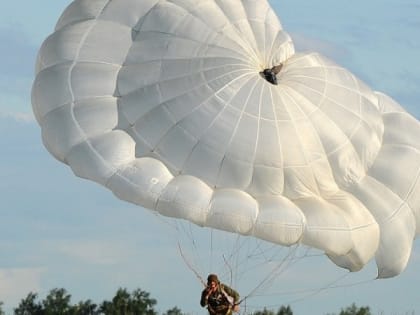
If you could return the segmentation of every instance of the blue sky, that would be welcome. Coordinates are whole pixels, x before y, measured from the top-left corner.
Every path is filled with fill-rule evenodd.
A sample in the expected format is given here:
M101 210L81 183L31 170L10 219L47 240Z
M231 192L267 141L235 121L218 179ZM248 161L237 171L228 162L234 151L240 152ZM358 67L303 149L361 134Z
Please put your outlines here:
M71 293L74 302L89 298L97 302L111 298L119 287L142 288L158 300L157 308L162 312L176 305L186 312L197 314L206 314L198 305L200 284L181 258L176 246L179 235L170 222L136 206L120 201L104 188L74 176L66 166L58 162L44 149L40 137L40 130L33 117L30 99L36 54L43 40L51 33L60 14L71 1L57 0L29 1L0 1L0 258L0 299L9 310L31 291L39 293L42 299L51 288L64 287ZM373 88L390 95L416 117L420 118L419 100L420 96L420 4L415 0L360 0L346 1L270 0L285 28L291 35L298 50L315 50L321 52L352 71ZM374 314L420 314L418 286L420 278L420 248L417 241L407 270L396 278L373 281L375 270L371 263L359 274L350 274L338 269L326 259L312 258L304 259L277 278L264 300L253 297L248 303L262 306L290 304L296 314L325 314L335 312L352 303L370 306ZM326 287L329 282L339 279L344 275L346 280L335 282L344 286L294 296L273 293ZM239 291L251 288L256 282L246 275L240 278L251 283L243 284L238 280Z

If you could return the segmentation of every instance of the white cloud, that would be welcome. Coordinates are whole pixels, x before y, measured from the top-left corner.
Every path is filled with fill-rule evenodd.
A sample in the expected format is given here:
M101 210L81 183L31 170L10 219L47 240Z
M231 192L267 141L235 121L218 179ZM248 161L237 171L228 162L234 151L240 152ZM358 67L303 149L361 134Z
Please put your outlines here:
M109 242L90 240L71 240L67 241L60 241L52 246L56 247L58 252L87 264L98 265L113 265L118 263L122 260L126 260L130 253L123 245L117 242Z
M5 304L6 308L11 306L16 307L22 298L26 297L29 292L35 292L39 291L40 287L41 277L44 272L44 268L7 268L3 269L0 269L0 295L1 299Z
M4 112L0 111L0 118L10 118L18 122L28 122L28 123L36 121L35 120L35 118L32 112Z

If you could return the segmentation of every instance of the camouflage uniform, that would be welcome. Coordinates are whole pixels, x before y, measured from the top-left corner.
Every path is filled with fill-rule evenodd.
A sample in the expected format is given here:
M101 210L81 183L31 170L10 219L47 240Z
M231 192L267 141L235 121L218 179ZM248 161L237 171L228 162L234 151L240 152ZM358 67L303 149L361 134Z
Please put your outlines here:
M207 288L202 291L200 303L202 307L208 306L207 307L210 315L231 315L233 306L229 301L227 295L233 299L233 303L238 303L239 299L239 295L236 291L229 287L223 284L218 283L218 287L216 292L210 294L210 296L206 299L207 292L208 294Z

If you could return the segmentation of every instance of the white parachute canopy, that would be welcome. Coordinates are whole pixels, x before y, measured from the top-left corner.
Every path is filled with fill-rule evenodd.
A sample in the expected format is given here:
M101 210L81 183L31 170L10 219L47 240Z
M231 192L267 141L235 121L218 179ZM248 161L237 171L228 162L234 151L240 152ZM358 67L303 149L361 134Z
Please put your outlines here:
M292 41L266 0L75 0L63 13L53 34L46 39L39 52L32 94L33 110L40 125L45 146L59 160L69 165L76 175L104 185L120 198L158 212L165 216L185 219L198 225L256 237L286 246L301 243L323 250L335 264L353 271L359 270L375 256L379 278L396 276L406 267L420 220L420 124L388 96L373 91L350 72L317 53L295 53ZM263 74L267 70L274 80Z

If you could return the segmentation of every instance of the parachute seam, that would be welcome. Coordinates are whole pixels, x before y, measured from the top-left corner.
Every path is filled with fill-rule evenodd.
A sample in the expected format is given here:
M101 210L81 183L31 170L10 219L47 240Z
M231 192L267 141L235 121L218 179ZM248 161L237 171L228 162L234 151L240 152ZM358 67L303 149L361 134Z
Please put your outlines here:
M80 131L84 138L86 143L91 150L91 152L97 156L101 160L107 163L105 163L112 171L114 173L116 172L117 168L104 158L96 149L92 144L84 129L80 125L75 116L74 111L75 101L75 97L71 80L74 69L77 63L78 58L80 54L82 47L90 33L97 24L98 17L102 14L109 4L110 4L111 0L108 0L104 5L98 14L95 16L94 21L83 35L79 43L74 59L71 64L68 72L67 81L71 98L70 106L71 108L70 112L73 120L75 123L75 127ZM83 142L82 140L79 144Z
M264 82L261 82L261 88L259 97L258 112L257 123L256 138L254 146L254 151L252 155L252 163L251 161L252 169L252 173L250 177L250 179L246 187L249 188L252 183L254 179L255 171L255 166L256 166L255 162L257 155L257 150L260 138L260 133L261 123L260 125L261 119L261 114L262 98L263 92L265 87Z
M97 20L99 17L105 10L111 2L111 0L108 0L104 5L98 14L93 20L94 21L83 35L80 41L74 58L70 66L69 71L67 77L67 81L71 98L70 106L71 108L70 112L76 128L80 131L84 138L87 145L90 149L93 154L99 159L103 161L111 171L114 175L118 171L117 167L113 165L101 155L93 145L91 141L92 138L89 138L85 132L85 130L81 127L74 114L74 108L76 100L74 95L73 86L71 82L73 71L76 66L77 62L82 46L85 42L90 33L97 24ZM109 182L113 175L110 175L105 181L105 186L107 186ZM84 141L80 141L78 145L79 145Z
M164 134L155 146L149 145L155 149L163 139L169 132L171 130L176 127L180 128L184 131L188 133L189 135L195 137L192 135L184 128L180 124L192 114L204 105L207 101L213 97L219 98L216 94L227 87L224 86L218 90L213 94L201 103L196 106L189 114L181 119L182 120L177 121L175 125ZM249 72L235 78L229 82L229 85L249 75ZM198 138L196 143L193 147L190 154L186 159L182 167L185 168L185 164L188 160L192 153L194 149L198 144L201 138L202 137ZM209 125L203 132L202 134L211 127L222 112L221 110ZM202 86L208 85L208 83L212 82L219 79L219 78L228 75L223 75L210 81L206 81ZM220 101L225 104L224 108L228 107L230 101L225 103L221 98ZM193 89L183 94L184 95L194 90ZM145 140L140 135L136 133L141 139ZM162 103L157 106L165 105ZM173 98L166 101L166 102L170 100L175 99ZM236 95L235 93L231 99Z
M229 73L225 73L214 78L213 78L209 81L204 78L203 79L203 83L199 85L195 86L189 90L175 96L171 96L170 98L166 99L162 98L162 102L157 105L160 105L169 101L171 101L181 96L184 96L200 87L207 86L210 88L208 89L215 91L208 84L219 80L222 78L231 76L235 73L242 73L241 75L235 78L235 79L239 79L246 76L252 75L256 76L250 71L245 71L241 69L237 69L239 70L233 70ZM180 77L173 79L160 81L156 83L142 87L142 89L153 86L161 87L161 83L166 83L172 81L178 80L182 78L187 78L190 76L183 76L185 77ZM220 92L221 90L225 88L225 86L221 87L216 93ZM199 72L196 74L202 76L202 72ZM230 81L234 83L234 80ZM209 96L209 98L207 100L211 98Z
M316 179L315 173L313 167L313 162L309 163L308 160L300 134L296 128L295 120L289 109L287 105L287 102L284 102L284 108L288 114L293 127L299 140L298 142L299 144L302 155L306 164L301 167L310 167L312 171L311 174L315 183L317 183L317 193L320 194L318 182ZM283 92L287 95L297 108L299 108L302 113L306 118L307 116L301 109L299 105L290 94L287 90L288 89L283 89ZM280 95L280 100L284 98ZM276 89L277 93L279 92Z
M307 78L311 79L315 81L323 82L327 82L334 86L342 88L348 91L353 92L358 95L359 100L363 99L362 98L362 96L357 89L350 89L343 85L335 84L331 84L330 82L332 81L322 81L324 80L318 78L300 75L295 75L294 78ZM333 102L347 112L348 112L352 114L364 122L368 124L363 118L361 115L356 115L356 113L349 110L341 104L336 102L337 101L333 99L329 97L328 97L324 94L325 98ZM286 83L290 82L294 82L295 83L303 86L304 84L296 80L297 81L288 79L290 80L286 81L282 81L286 86L290 86ZM310 87L306 84L305 87L319 94L319 91ZM306 98L303 94L299 93L296 90L296 94L297 93L303 97Z
M256 81L252 88L249 92L247 97L246 102L245 102L240 115L238 119L230 137L229 141L227 142L226 149L228 148L232 142L235 136L239 126L242 117L250 99L250 97L259 81ZM217 185L218 185L220 181L221 171L222 167L227 156L227 150L224 151L223 157L219 165L219 168L216 181ZM244 161L244 162L249 164L249 162L248 161ZM228 106L228 104L225 105Z
M212 120L211 122L203 132L201 136L198 138L196 143L191 150L190 154L189 154L184 163L183 168L184 170L186 164L190 157L191 157L192 153L198 145L200 143L201 143L206 146L210 149L217 153L220 153L213 148L208 144L204 142L200 142L202 135L204 135L206 131L207 131L213 126L217 119L225 110L230 104L231 100L237 95L236 93L240 90L239 88L233 96L227 101L225 101L218 96L217 93L221 91L223 89L221 88L213 95L218 99L219 99L222 104L224 104L223 108L217 114ZM230 85L234 82L245 77L245 75L240 76L242 77L238 77L231 81L229 84ZM206 103L210 98L210 97L200 104L200 107ZM186 132L187 132L184 128L180 127L181 128ZM217 178L216 176L215 182L217 182ZM247 82L248 82L252 79L248 79ZM186 117L182 119L185 119L189 116L186 116ZM195 109L194 110L194 111L198 109L199 108Z
M340 129L336 122L329 117L329 119L332 123L338 127L345 136L346 140L341 146L337 146L335 149L325 154L329 157L348 145L350 145L356 154L358 161L362 167L364 175L366 174L366 169L364 164L359 155L360 153L356 148L353 142L352 143L353 138L358 131L362 124L363 123L368 126L370 126L361 114L362 110L362 98L361 93L354 89L349 89L355 92L358 98L359 102L359 109L358 113L347 111L353 115L358 118L358 121L351 131L348 135L343 129ZM335 101L328 97L325 98L331 101L345 110L347 109L339 103ZM359 86L359 83L351 73L350 75L355 85ZM328 83L334 85L329 80ZM335 85L338 86L345 88L340 85Z
M346 138L344 143L340 145L337 146L334 150L326 151L325 152L325 147L323 146L326 156L330 156L337 152L343 148L348 144L350 144L356 152L357 152L354 147L352 141L351 143L350 139L354 134L356 132L354 131L348 135L340 128L339 127L336 122L335 122L320 109L322 107L322 103L319 103L317 108L312 111L309 115L305 115L306 121L312 121L308 119L308 118L314 114L316 112L321 112L323 116L328 118L330 122L336 126L337 126L337 129L341 131L343 135ZM325 94L323 96L323 103L326 99L333 102L335 104L341 106L340 104L328 97L327 98ZM306 97L306 96L302 94L297 92L294 88L290 87L289 87L303 98L304 98L310 102ZM359 120L358 125L359 127L362 120L363 119L359 116L355 116L360 119ZM311 124L314 128L314 130L319 130L312 123ZM319 92L317 90L307 87L315 92ZM317 161L321 159L322 158L317 158L319 159L314 159L311 161ZM352 112L347 110L343 107L346 111L352 114L355 114ZM296 121L302 120L304 119L299 119ZM317 139L321 140L318 136ZM354 128L354 130L357 130L357 128Z
M365 224L353 225L349 224L348 220L344 218L345 222L348 224L348 228L338 227L318 226L306 225L306 229L310 231L346 231L350 232L360 230L376 225L378 223L375 221L371 221L373 222ZM335 211L333 212L337 212L339 211ZM352 242L354 244L353 239ZM350 249L349 252L351 251Z
M166 61L164 62L171 61L169 62L186 61L192 61L203 60L203 61L210 60L218 60L216 59L227 60L229 59L241 61L243 60L241 59L230 57L224 57L220 56L214 57L215 56L207 57L201 56L199 57L192 57L170 58L164 58L152 59L144 60L140 62L126 63L125 62L124 67L128 67L133 66L147 64L160 61ZM249 70L254 70L253 68L249 66L249 63L245 62L241 63L233 64L231 65L240 65L244 66L249 67ZM225 66L225 65L220 64L220 67Z
M258 44L255 35L254 31L250 23L248 22L249 23L247 23L251 31L253 41L252 39L250 42L255 43L255 47L253 44L252 50L256 56L258 61L259 59L261 62L261 56L257 56L259 55L256 53L258 50ZM244 1L240 1L240 2L242 5L243 11L245 14L247 18L247 21L251 20L248 14L247 10L245 7Z
M273 92L273 88L271 85L269 88L271 100L271 104L274 116L274 120L276 129L277 139L277 145L278 143L280 161L281 165L280 168L284 168L284 160L283 147L281 141L281 136L280 132L279 121L277 115L276 106L274 102ZM282 170L283 179L282 186L282 193L284 190L284 170Z
M362 107L363 99L361 93L357 93L359 101L359 110L358 114L360 115L354 115L359 118L359 122L358 122L357 126L354 127L353 132L349 135L348 139L351 144L353 148L358 154L359 159L360 159L359 154L360 154L357 149L353 142L351 141L362 126L363 124L369 128L371 131L371 129L368 123L364 118L362 114ZM358 81L354 76L355 75L350 74L351 78L356 86L360 87L360 85ZM366 169L364 161L360 160L361 164L363 166L364 174L366 171ZM375 153L378 154L378 152Z
M145 85L132 90L128 93L121 95L121 97L127 96L141 92L145 89L151 87L160 85L163 83L167 83L172 81L176 81L187 78L190 78L192 74L199 76L202 73L224 68L228 66L239 66L242 64L232 64L230 65L222 65L217 67L211 68L204 68L199 70L205 70L200 72L190 73L176 77L172 77L168 79L162 80ZM243 72L243 76L253 74L253 71L246 71L252 69L245 69L235 69L227 73L225 73L214 78L209 81L204 79L203 82L211 83L225 77L231 76L233 74L239 72ZM171 96L171 97L162 101L165 102L171 101L179 97L186 95L191 92L196 90L197 88L209 84L203 83L200 85L194 86L194 87L175 96ZM219 88L218 92L221 90Z
M268 43L268 39L267 37L268 35L267 30L267 26L268 26L272 24L267 23L269 14L272 12L271 9L271 8L268 4L267 9L265 15L264 21L262 21L265 27L263 28L264 30L264 65L265 67L268 66L269 60L271 59L270 56L271 52L272 44ZM270 49L268 51L267 46L268 44L270 47Z
M201 68L202 71L198 72L184 74L179 76L174 76L164 80L156 81L154 80L146 85L133 89L128 92L124 94L120 94L120 97L129 97L143 92L148 88L156 86L162 83L168 83L168 82L191 78L191 76L197 76L202 73L206 73L222 69L226 67L230 67L241 66L239 65L233 64L231 65L223 65L215 67ZM210 81L205 79L202 81L207 82L213 82L225 77L231 76L233 74L237 72L243 72L244 76L252 73L244 70L248 69L235 69L228 73L225 73L216 77L213 77ZM202 87L207 84L202 83L201 85L194 86L194 87L181 93L166 99L161 102L169 102L174 100L180 97L182 97L193 91L194 91L198 88ZM146 111L142 114L147 113ZM130 120L133 121L133 119Z
M202 45L197 48L202 49L204 48L202 47L209 48L217 48L224 51L232 52L236 55L234 56L239 56L242 58L233 58L231 59L236 59L242 61L247 65L252 64L249 60L249 56L241 52L239 52L230 48L223 47L217 44L207 44L203 42L179 35L177 33L176 38L188 41ZM143 33L149 33L165 35L175 35L170 33L158 31L148 31ZM151 39L149 39L141 40L134 43L138 43L150 41L154 41L157 39L155 38ZM158 60L172 60L170 59L165 59L160 57L159 59L150 59L151 61ZM183 57L185 58L180 58L177 60L182 59L195 59L189 57L187 58ZM210 59L215 57L206 57ZM168 45L169 41L165 43ZM152 58L156 56L154 55L153 54ZM172 59L176 60L175 58Z
M159 141L157 141L156 145L150 146L154 149L159 146L159 144L168 133L176 127L181 128L186 132L188 131L180 126L180 123L186 119L190 115L203 106L208 100L217 95L213 94L204 101L196 106L188 115L179 120L174 119L173 115L168 109L166 105L170 101L174 100L179 97L186 95L191 92L197 89L198 87L209 86L209 83L216 81L223 77L226 77L236 72L240 72L240 69L220 76L215 78L210 81L203 80L204 83L182 94L176 96L167 100L164 100L148 111L144 113L142 117L143 117L152 111L159 107L164 107L168 113L173 119L174 125L168 130L162 136ZM230 81L231 83L250 75L250 72L247 72L237 77L234 80ZM221 87L216 93L220 91L226 87L226 86ZM145 140L140 135L136 133L141 139ZM161 85L157 84L155 86L159 87ZM189 135L193 136L188 132Z
M85 97L78 98L77 101L74 98L73 100L73 96L70 92L71 99L70 101L66 101L62 103L56 103L54 108L42 111L42 121L44 121L46 116L50 113L52 113L58 110L67 105L78 103L81 101L84 101L92 99L98 99L102 98L107 99L111 99L109 98L115 99L115 96L111 94L97 95L92 95ZM40 71L39 73L41 73L52 68L66 65L71 63L65 62L67 63L58 63L48 67ZM70 66L69 69L70 71Z
M76 62L73 61L61 61L63 62L52 63L38 72L37 75L52 69L52 68L69 65L71 66L71 65ZM95 61L95 62L87 60L82 60L84 61L79 61L75 63L80 64L94 65L98 64L99 65L106 65L118 67L121 67L121 64L109 62L101 61Z
M171 3L182 9L186 12L191 16L195 18L201 22L211 30L211 26L207 24L205 20L204 20L199 16L195 14L198 11L195 7L194 10L189 10L189 9L182 6L178 3L178 4L173 3L171 0L167 0ZM251 52L254 56L258 60L257 56L253 50L249 51L249 45L248 41L244 41L242 36L239 36L242 34L235 33L237 34L237 38L236 39L241 44L239 46L246 52ZM222 27L221 31L215 32L211 32L214 34L219 34L217 35L223 34L223 30L228 26L226 25L230 25L234 26L234 24L230 23L228 18L226 23L224 27ZM221 5L217 3L217 8L222 12L225 17L227 17L226 13L224 12L220 6ZM225 38L229 38L228 39L235 44L235 43L232 38L228 37L225 34ZM247 57L246 53L243 57ZM232 50L232 51L237 52L237 51Z
M337 126L340 131L345 135L346 141L342 144L338 146L333 150L326 152L324 147L324 151L328 157L331 156L349 144L350 144L355 152L360 153L354 146L351 140L357 132L362 124L363 123L369 126L369 123L360 115L356 115L356 113L348 110L339 103L329 97L327 97L324 90L323 98L328 100L339 106L351 114L358 118L358 124L355 126L350 134L345 133L344 130L340 129L336 122L330 119L330 117L326 115L322 112L323 116L329 118L330 122ZM350 89L342 85L332 84L334 85L355 93L359 99L359 113L361 113L361 105L362 95L355 89ZM304 76L299 75L294 77L305 77L319 81L324 82L323 80L316 78ZM316 111L320 111L322 103L319 103L319 106L312 112L309 114L312 115ZM359 86L359 83L351 73L350 75L354 82ZM307 100L306 96L296 91L295 92ZM342 70L346 70L340 67L325 67L328 68L336 68ZM306 87L317 93L320 92L307 86ZM362 161L359 159L360 164L363 165ZM324 81L327 82L331 84L331 81ZM315 159L312 161L316 161L320 159ZM301 84L300 82L296 81L296 83ZM318 56L318 54L310 54L314 55ZM317 130L313 124L311 125ZM310 116L304 115L308 118ZM312 68L311 66L307 68ZM319 139L321 143L323 142Z
M415 180L412 181L412 183L405 196L401 196L395 192L392 192L402 200L403 204L400 205L399 209L394 212L396 213L389 217L390 221L391 220L393 216L397 214L403 206L404 205L406 205L410 210L414 218L416 217L416 214L414 210L407 202L407 201L412 194L416 185L416 184L419 180L420 176L420 167L417 167L417 171L415 176ZM414 149L418 154L420 151L418 149L411 147L407 145L402 145L392 144L392 146L409 147L407 148ZM391 144L387 143L383 146L389 145ZM392 191L391 189L386 186L388 189Z
M392 147L404 148L407 148L415 152L420 154L420 148L418 148L411 146L407 144L394 142L387 142L382 144L383 147L389 146Z
M291 41L290 40L289 36L286 32L281 29L277 31L277 33L271 44L270 51L269 51L266 63L268 63L265 65L269 67L274 66L273 56L274 57L275 56L277 51L281 50L284 48L284 44L290 44ZM287 41L284 41L279 47L275 48L275 44L277 43L277 39L282 37L284 34L287 38ZM284 62L283 59L282 62Z
M289 60L287 57L289 57L290 54L294 52L294 46L289 34L286 32L282 30L280 30L279 34L285 34L283 35L287 36L287 40L281 45L279 45L279 47L275 49L274 46L275 41L274 43L273 41L273 46L271 50L271 58L272 58L277 55L279 51L283 51L284 50L284 46L288 47L289 49L282 54L281 53L281 58L283 63ZM271 64L272 63L275 61L271 60ZM276 35L276 41L278 37ZM292 49L289 48L292 47Z
M372 215L376 220L379 225L381 225L392 220L403 208L404 205L407 205L411 212L412 211L411 207L408 206L407 202L399 195L388 187L388 186L372 175L366 175L370 178L371 178L378 184L384 188L391 194L396 197L400 200L399 206L395 208L394 209L389 215L384 218L377 217L375 214L371 212Z
M143 24L147 16L158 6L160 2L158 1L148 9L148 11L141 17L140 18L132 28L133 31L137 34L138 34L143 26Z
M150 190L143 190L137 189L135 190L140 190L140 192L152 197L154 206L153 209L158 212L157 207L158 203L160 199L159 197L162 195L162 192L166 187L175 177L171 174L172 176L171 180L169 180L167 185L165 186L161 186L161 191L159 192L154 191L149 189ZM123 171L120 167L120 169L117 169L115 173L107 180L106 185L109 189L109 183L113 178L116 174L119 178L127 183L132 187L139 188L143 187L133 181L128 177L123 175ZM124 168L130 167L134 169L135 169L136 173L138 173L139 169L137 166L133 165L129 165L128 167L126 164ZM162 162L156 159L152 158L150 158L152 159L160 162ZM158 185L154 185L155 188ZM141 160L137 158L136 160ZM137 202L134 203L138 204Z
M241 0L243 12L245 13L246 17L246 19L241 19L237 20L233 23L225 10L223 10L219 0L215 1L217 2L219 8L227 19L228 22L222 30L221 32L229 27L232 27L233 31L234 29L237 36L237 37L245 51L254 57L254 61L258 63L260 59L257 54L255 49L251 43L252 41L243 40L244 36L244 35L237 26L237 23L241 21L247 21L249 27L249 20L250 20L246 12L243 2ZM253 42L256 43L255 36Z
M366 99L368 98L362 96L359 90L353 88L349 88L343 85L334 83L331 81L325 81L316 77L313 77L301 75L294 75L293 78L307 78L316 81L327 82L333 86L339 87L343 89L354 93L358 96L359 100ZM333 99L329 97L328 98L324 92L324 98L329 100L346 111L354 115L360 120L364 122L368 125L368 122L363 119L364 116L358 115L354 112L350 111L345 107L338 103ZM287 82L292 82L296 83L300 85L305 85L301 83L301 82L289 79L288 81L283 81L287 87L288 86ZM325 67L323 68L330 69L334 69L345 70L344 68L338 67ZM304 86L320 95L318 90L312 88L306 85ZM359 87L359 83L354 76L350 74L352 78L354 83L356 83ZM308 68L321 68L319 67L301 67L301 69ZM307 99L304 95L296 91L299 95ZM361 108L361 101L359 104L359 108ZM359 110L359 113L362 112ZM372 103L369 101L368 99L369 103Z
M232 218L236 219L235 222L238 222L245 223L243 222L250 223L250 227L245 231L243 232L232 230L229 231L238 233L242 235L254 235L252 234L258 214L258 202L257 204L255 214L255 216L251 217L247 216L246 218L240 215L234 214L232 212L224 211L227 212L223 214L221 213L211 213L209 212L205 222L209 223L210 218L222 217L224 222L226 222L226 217ZM243 218L246 220L237 220L240 219ZM229 215L225 214L229 212ZM231 225L230 223L229 226Z

